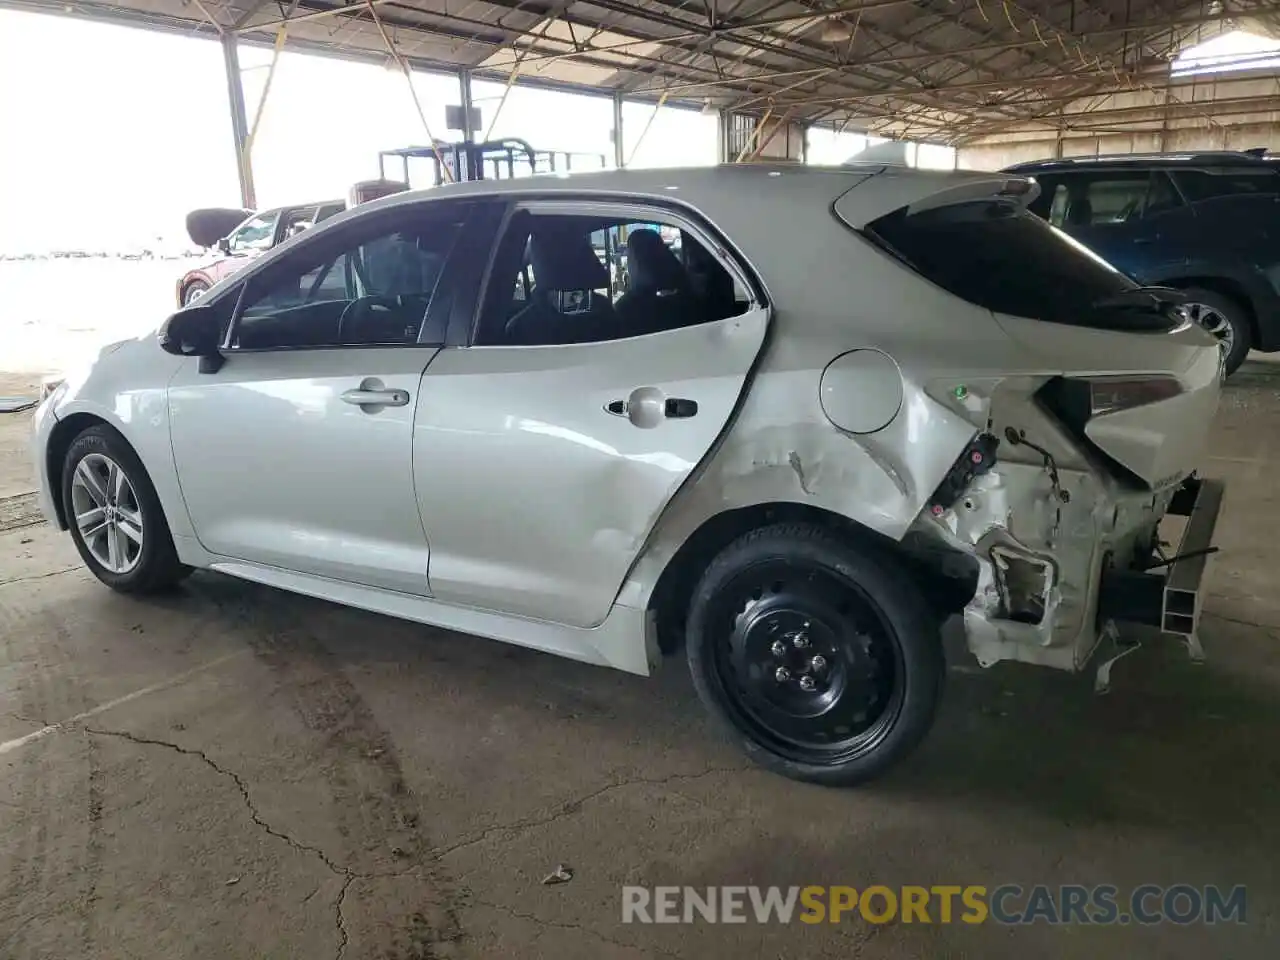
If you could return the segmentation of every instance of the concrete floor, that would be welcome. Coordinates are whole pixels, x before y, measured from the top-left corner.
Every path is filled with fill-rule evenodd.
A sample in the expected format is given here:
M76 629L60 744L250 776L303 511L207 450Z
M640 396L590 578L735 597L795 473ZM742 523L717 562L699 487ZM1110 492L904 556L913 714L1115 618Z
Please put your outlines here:
M867 957L1259 958L1276 956L1280 839L1280 506L1273 477L1280 462L1280 365L1249 365L1225 394L1208 472L1230 481L1203 637L1210 663L1193 667L1175 642L1152 640L1116 668L1112 695L1093 696L1090 679L1009 665L983 672L957 654L937 727L920 752L885 781L855 792L797 785L752 768L705 722L681 662L649 681L198 573L173 597L140 601L112 595L83 570L68 539L30 520L29 500L0 500L0 629L0 958L416 958ZM1066 928L904 924L639 926L620 924L621 884L1114 884L1123 889L1146 883L1248 885L1248 925ZM544 887L539 881L561 862L574 870L572 882ZM0 419L10 441L26 420Z

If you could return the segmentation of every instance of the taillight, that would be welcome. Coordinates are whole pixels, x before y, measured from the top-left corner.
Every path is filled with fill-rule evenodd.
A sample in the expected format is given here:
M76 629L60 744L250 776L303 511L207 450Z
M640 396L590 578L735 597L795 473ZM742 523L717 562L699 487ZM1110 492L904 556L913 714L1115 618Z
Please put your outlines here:
M1160 376L1141 377L1109 377L1091 378L1085 381L1090 387L1090 416L1097 416L1134 408L1169 399L1183 392L1182 383L1175 378Z
M1093 417L1139 407L1171 398L1183 392L1183 386L1175 377L1147 376L1110 376L1090 378L1055 378L1040 390L1038 396L1053 413L1068 426L1081 433L1086 422Z
M1038 400L1081 444L1110 464L1116 476L1140 486L1147 486L1146 482L1094 444L1086 434L1086 426L1092 418L1137 408L1175 397L1184 391L1183 385L1176 378L1158 375L1123 375L1086 378L1055 378L1044 385L1037 393Z

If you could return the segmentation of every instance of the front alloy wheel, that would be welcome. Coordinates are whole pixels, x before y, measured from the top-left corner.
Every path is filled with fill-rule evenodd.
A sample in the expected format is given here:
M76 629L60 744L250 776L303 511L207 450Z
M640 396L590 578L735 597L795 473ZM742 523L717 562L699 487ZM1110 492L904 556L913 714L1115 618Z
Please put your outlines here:
M82 559L97 578L115 590L128 593L145 593L165 589L183 579L191 570L178 559L161 503L145 468L123 436L105 423L86 428L70 444L64 459L61 480L62 512Z
M71 496L75 522L85 546L97 561L111 574L126 574L136 567L142 555L144 532L142 510L136 491L121 466L104 454L90 453L80 460L72 477Z

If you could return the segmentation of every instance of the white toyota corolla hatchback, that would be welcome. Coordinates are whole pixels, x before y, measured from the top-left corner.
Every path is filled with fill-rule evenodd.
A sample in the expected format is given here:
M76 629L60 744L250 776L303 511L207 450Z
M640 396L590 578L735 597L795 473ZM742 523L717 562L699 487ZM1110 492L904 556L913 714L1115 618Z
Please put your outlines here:
M168 588L196 567L644 675L683 646L700 696L751 755L783 774L828 783L858 783L910 752L930 727L944 679L941 620L960 613L971 651L984 666L1006 658L1082 670L1115 621L1141 621L1194 642L1203 572L1222 487L1194 475L1218 400L1221 363L1215 339L1186 320L1174 291L1141 288L1025 210L1035 182L999 174L923 172L872 166L822 170L754 165L466 184L387 198L347 212L285 243L143 337L105 347L90 369L63 382L36 411L34 450L43 507L103 583L126 593ZM1167 512L1190 517L1173 555L1163 551L1156 525Z

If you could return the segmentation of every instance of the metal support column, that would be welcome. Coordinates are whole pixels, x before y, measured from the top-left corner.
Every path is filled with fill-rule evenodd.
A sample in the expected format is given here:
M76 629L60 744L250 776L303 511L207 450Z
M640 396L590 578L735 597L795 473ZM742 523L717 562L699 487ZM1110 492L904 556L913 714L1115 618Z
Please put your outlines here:
M470 70L463 69L459 73L459 82L460 100L463 116L463 138L468 141L474 140L477 133L473 121L473 114L474 110L472 88L472 75Z
M221 38L235 148L235 155L242 203L245 208L256 209L256 199L250 158L246 150L249 140L249 133L235 36L226 32Z
M618 169L625 168L625 160L623 130L623 96L621 91L615 91L613 95L613 136L615 164Z

